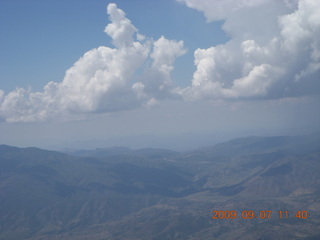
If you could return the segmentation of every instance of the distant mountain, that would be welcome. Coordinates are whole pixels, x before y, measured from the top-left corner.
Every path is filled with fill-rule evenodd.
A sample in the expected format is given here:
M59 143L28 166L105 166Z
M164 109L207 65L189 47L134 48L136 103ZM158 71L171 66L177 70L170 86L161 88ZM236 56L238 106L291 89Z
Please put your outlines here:
M104 158L114 156L123 156L123 155L127 156L131 155L132 156L136 156L153 158L157 158L170 157L180 154L176 151L164 149L146 148L135 150L133 150L127 147L110 147L108 148L98 148L94 150L68 150L64 151L64 152L74 156L87 157Z
M251 137L232 140L227 142L189 152L178 152L162 149L148 149L136 150L120 147L62 153L34 148L17 148L0 144L0 239L53 239L100 239L261 239L320 239L320 173L320 134L306 136L282 137ZM212 210L217 210L222 218L230 211L237 211L236 219L212 219ZM254 219L243 219L249 211L254 211L255 215ZM271 217L262 219L266 211L272 211Z

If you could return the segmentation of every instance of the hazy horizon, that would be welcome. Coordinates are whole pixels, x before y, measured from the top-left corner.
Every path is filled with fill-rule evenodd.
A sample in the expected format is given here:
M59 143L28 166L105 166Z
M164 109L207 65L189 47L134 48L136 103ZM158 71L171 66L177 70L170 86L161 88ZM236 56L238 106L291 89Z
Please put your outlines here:
M305 134L320 131L320 83L320 41L318 37L320 22L318 15L320 4L315 1L261 1L246 3L242 1L226 2L183 0L167 0L159 2L142 1L136 2L122 0L116 1L79 1L76 5L72 2L38 1L18 1L0 1L0 30L3 36L0 40L0 143L22 147L33 146L45 148L78 147L86 148L124 146L136 148L147 147L163 147L171 149L189 149L238 137L253 135L268 136Z

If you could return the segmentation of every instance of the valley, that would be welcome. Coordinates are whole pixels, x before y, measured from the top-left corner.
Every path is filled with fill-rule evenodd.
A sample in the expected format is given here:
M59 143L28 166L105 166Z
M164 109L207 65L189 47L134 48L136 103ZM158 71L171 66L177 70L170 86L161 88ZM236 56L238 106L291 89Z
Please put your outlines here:
M255 137L242 138L187 152L179 152L162 149L146 149L134 150L126 148L108 148L62 152L49 151L36 148L18 148L5 145L0 145L0 239L24 239L35 240L46 239L50 240L61 239L155 239L311 239L320 239L320 164L320 134L303 136ZM233 219L218 218L214 220L212 211L236 211L238 217ZM240 216L243 212L253 211L257 217L251 219ZM270 218L259 218L260 211L272 211ZM307 211L308 217L296 217L297 211ZM288 219L285 214L280 218L279 211L289 211Z

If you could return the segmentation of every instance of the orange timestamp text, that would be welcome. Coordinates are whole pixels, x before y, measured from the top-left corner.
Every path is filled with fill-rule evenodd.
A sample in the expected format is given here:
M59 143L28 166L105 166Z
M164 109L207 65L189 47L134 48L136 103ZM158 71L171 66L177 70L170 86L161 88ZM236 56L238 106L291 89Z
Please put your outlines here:
M257 211L247 210L241 211L237 211L233 210L229 211L214 210L213 209L212 214L213 212L212 219L268 219L272 217L273 211L269 210ZM300 210L295 212L283 211L277 211L277 215L280 219L295 218L304 219L308 218L308 213L309 212Z

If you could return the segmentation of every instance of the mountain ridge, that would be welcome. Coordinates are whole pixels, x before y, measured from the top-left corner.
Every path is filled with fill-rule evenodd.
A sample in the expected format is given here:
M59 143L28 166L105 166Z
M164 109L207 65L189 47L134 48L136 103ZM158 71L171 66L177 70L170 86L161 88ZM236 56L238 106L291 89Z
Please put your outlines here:
M231 140L214 146L186 152L178 152L160 149L128 150L123 154L117 149L97 149L98 153L93 150L72 155L64 153L33 148L18 148L0 144L0 239L117 239L212 239L212 235L219 239L274 239L281 235L283 239L309 239L320 237L320 233L317 227L320 223L317 217L320 211L320 141L317 135L290 137L254 137ZM267 220L259 219L248 221L248 219L212 219L212 210L225 211L253 211L257 213L263 210L273 210L273 217ZM281 219L276 215L281 211L290 210L291 215L299 211L308 211L309 215L308 219Z

